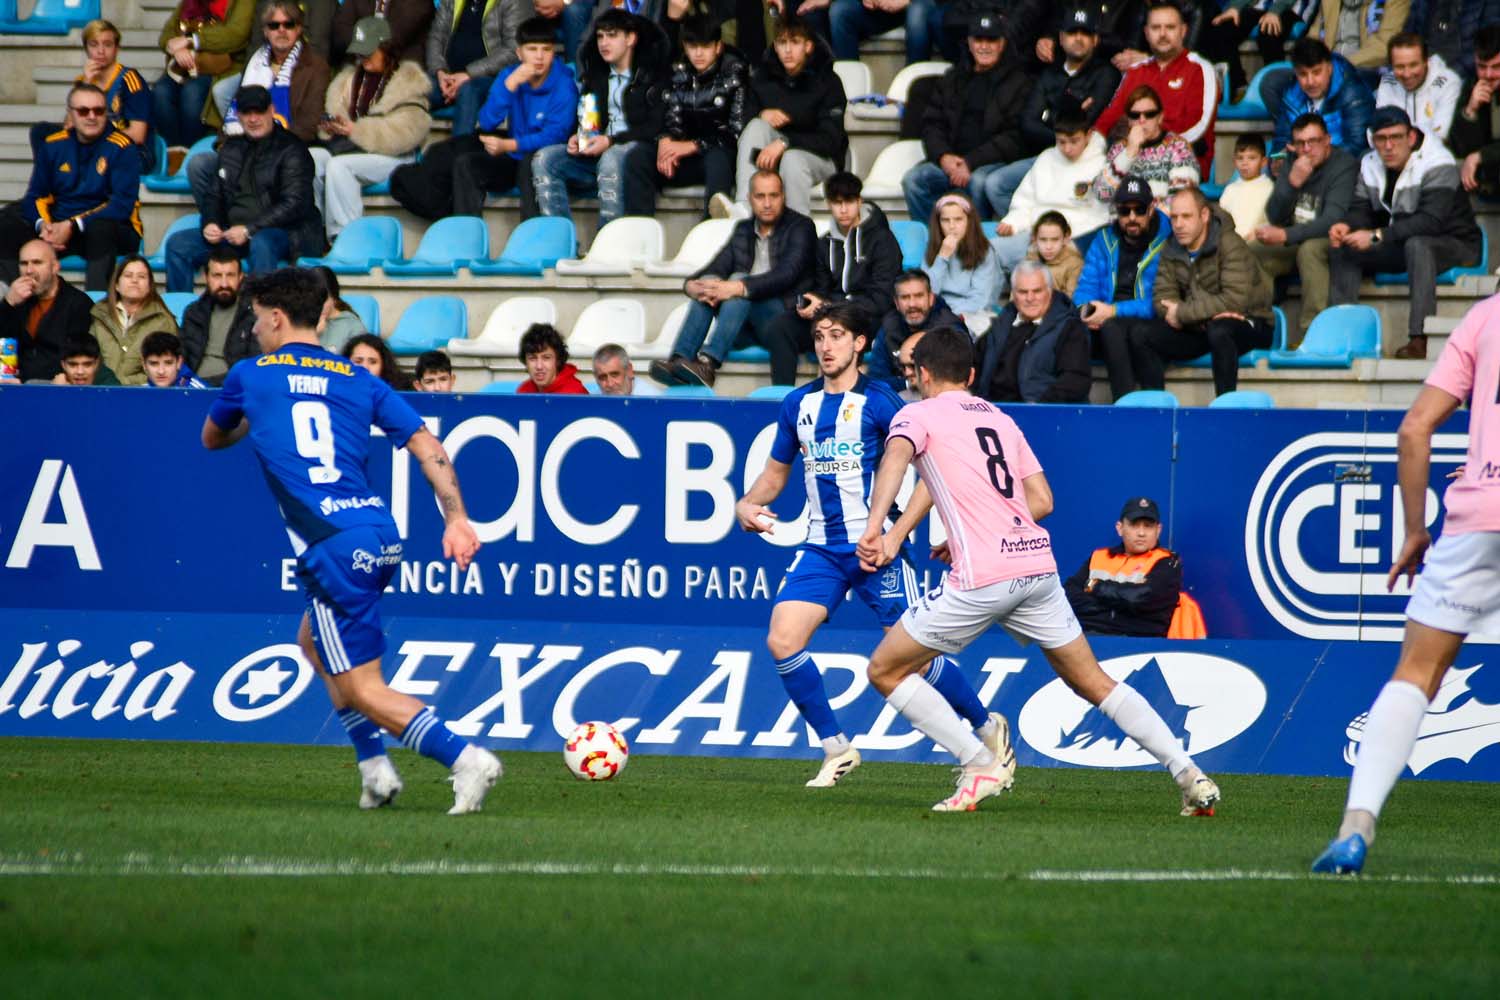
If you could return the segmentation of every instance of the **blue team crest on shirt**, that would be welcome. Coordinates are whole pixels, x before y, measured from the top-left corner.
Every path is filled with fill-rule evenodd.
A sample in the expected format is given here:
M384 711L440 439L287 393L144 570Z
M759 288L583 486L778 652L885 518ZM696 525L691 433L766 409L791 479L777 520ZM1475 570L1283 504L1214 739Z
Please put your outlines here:
M883 570L879 582L879 595L881 599L889 599L906 596L902 583L902 568L900 563L892 563Z

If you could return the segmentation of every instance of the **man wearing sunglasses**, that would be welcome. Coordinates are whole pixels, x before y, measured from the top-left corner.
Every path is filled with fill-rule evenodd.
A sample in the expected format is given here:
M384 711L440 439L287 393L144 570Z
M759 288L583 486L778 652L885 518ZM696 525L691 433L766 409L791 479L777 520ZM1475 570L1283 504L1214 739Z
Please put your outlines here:
M78 83L70 90L67 103L71 125L47 135L36 154L26 195L0 213L0 279L11 282L18 276L20 248L39 237L52 247L58 257L76 253L86 258L86 288L105 291L117 256L137 251L141 237L138 204L140 158L128 136L110 125L105 94L93 84Z
M1090 329L1094 356L1105 359L1115 400L1137 387L1128 342L1133 329L1154 319L1152 295L1162 248L1172 234L1166 218L1154 208L1154 197L1149 184L1139 176L1127 176L1116 190L1113 202L1116 218L1091 242L1074 296L1084 322Z

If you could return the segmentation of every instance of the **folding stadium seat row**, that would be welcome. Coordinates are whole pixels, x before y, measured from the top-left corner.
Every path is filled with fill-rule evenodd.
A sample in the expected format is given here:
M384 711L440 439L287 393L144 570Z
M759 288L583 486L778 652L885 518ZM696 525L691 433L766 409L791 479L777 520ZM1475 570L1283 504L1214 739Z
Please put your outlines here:
M53 35L66 35L74 28L81 28L90 21L101 17L101 0L38 0L26 18L19 17L17 0L0 0L0 34Z

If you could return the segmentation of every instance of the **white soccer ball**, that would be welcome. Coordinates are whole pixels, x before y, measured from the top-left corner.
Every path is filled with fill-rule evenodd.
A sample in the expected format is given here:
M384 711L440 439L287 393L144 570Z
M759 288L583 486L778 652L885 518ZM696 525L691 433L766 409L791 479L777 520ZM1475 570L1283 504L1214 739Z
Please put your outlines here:
M629 747L623 735L610 723L598 721L580 723L572 732L564 745L564 761L574 776L582 780L602 781L614 778L624 769L629 756Z

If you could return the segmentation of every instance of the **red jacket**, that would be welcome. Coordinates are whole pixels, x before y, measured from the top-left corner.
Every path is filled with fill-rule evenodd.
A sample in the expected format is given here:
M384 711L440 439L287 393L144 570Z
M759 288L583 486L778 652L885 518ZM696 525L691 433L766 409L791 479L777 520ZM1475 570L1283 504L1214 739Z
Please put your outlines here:
M534 381L529 378L523 381L517 391L519 393L567 394L588 394L588 390L577 376L578 368L574 365L569 363L564 365L550 385L545 389L538 389Z
M1185 51L1163 68L1153 57L1132 66L1125 74L1113 100L1096 121L1094 128L1108 139L1111 130L1124 114L1128 97L1138 86L1149 85L1160 95L1163 105L1163 128L1183 137L1193 148L1198 157L1200 177L1208 180L1214 149L1214 134L1218 97L1218 84L1212 64L1195 52Z

